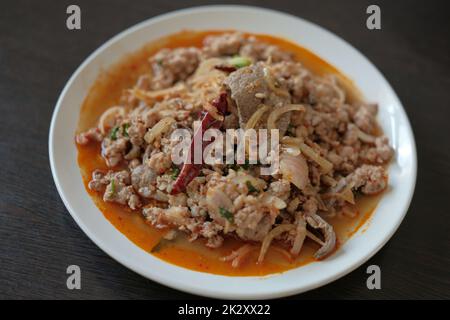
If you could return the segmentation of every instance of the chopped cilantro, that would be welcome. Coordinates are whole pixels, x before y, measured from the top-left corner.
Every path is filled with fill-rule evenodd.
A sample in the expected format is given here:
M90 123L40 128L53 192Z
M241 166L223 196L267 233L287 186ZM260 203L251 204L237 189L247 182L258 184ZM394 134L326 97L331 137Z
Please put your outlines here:
M114 189L116 189L115 186L115 180L113 180L115 179L111 180L111 195L114 195L116 190Z
M111 130L110 137L112 140L116 140L117 138L117 134L119 130L119 127L117 126L115 127Z
M180 169L178 167L174 166L174 168L173 166L170 172L170 175L173 180L176 180L180 172Z
M246 181L246 185L250 193L257 192L255 193L259 193L259 190L253 186L251 182L250 181Z
M251 64L251 60L248 58L240 56L234 56L230 61L230 62L233 66L237 68L241 68L247 66L248 66Z
M122 125L122 135L125 137L129 137L128 130L128 129L130 126L130 124L128 123L126 123Z
M233 222L233 214L231 212L224 208L220 207L219 210L221 216L229 221L229 222Z

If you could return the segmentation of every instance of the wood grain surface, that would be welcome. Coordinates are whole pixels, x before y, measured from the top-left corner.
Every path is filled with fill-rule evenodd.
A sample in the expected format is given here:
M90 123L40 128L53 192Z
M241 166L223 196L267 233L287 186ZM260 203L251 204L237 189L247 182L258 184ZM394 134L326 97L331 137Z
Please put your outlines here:
M0 5L0 292L0 298L7 299L184 299L197 297L168 288L146 279L125 268L101 251L80 229L68 213L56 191L49 166L47 141L51 116L58 96L71 74L90 53L115 34L145 19L180 8L217 3L213 1L104 1L17 1L3 1ZM450 299L450 232L449 228L450 170L450 23L448 5L443 1L376 1L381 8L382 30L369 31L365 26L368 1L245 1L241 4L264 6L297 15L325 27L348 41L369 58L387 78L403 102L413 127L418 149L419 164L418 179L414 198L405 220L388 244L365 265L334 283L292 298L297 299ZM65 26L66 6L77 3L82 9L82 31L68 31ZM68 290L66 286L66 267L72 264L80 265L82 272L82 290ZM382 274L382 290L368 290L366 286L366 267L372 264L380 265Z

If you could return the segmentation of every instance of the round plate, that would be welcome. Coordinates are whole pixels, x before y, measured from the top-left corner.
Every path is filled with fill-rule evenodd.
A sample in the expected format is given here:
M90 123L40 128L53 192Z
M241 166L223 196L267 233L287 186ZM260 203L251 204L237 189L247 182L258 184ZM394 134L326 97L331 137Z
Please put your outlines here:
M275 298L299 293L324 285L345 275L361 265L377 252L390 238L399 226L407 211L415 186L417 166L415 143L409 121L398 98L386 80L373 64L353 47L335 35L314 24L290 15L261 8L237 6L208 6L181 10L150 19L130 28L111 39L90 55L74 73L62 91L53 114L49 136L49 151L52 174L59 193L67 209L83 231L104 251L120 263L145 277L173 288L200 295L219 298L248 299ZM312 51L336 67L353 80L367 100L379 103L379 120L395 151L395 158L389 168L390 188L383 197L370 221L370 226L364 233L358 232L335 254L323 261L314 263L282 273L261 277L229 277L193 271L164 262L136 246L108 222L85 190L77 162L77 150L73 141L82 102L99 73L128 53L139 49L145 44L163 36L177 32L183 29L205 30L216 29L233 29L250 32L270 34L286 38Z

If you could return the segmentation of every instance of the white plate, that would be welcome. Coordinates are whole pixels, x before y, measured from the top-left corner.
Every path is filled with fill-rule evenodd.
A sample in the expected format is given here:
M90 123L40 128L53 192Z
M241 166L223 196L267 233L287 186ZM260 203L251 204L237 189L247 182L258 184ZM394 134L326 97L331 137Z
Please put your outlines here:
M117 35L91 54L74 73L61 93L54 112L49 133L49 151L52 173L59 193L66 207L83 231L104 251L119 262L143 276L173 288L200 295L219 298L248 299L274 298L299 293L321 286L339 278L352 271L370 258L389 240L400 224L407 211L415 186L417 166L415 143L410 125L400 101L382 74L359 52L343 40L320 27L297 17L265 9L239 6L207 6L178 11L147 20ZM83 100L100 71L117 61L127 53L135 51L154 39L177 32L183 29L234 29L257 33L271 34L289 39L309 49L335 66L352 79L367 99L380 104L379 121L397 153L389 169L390 189L383 197L374 214L367 231L355 235L335 254L325 260L279 274L262 277L229 277L193 271L164 262L136 246L109 223L97 208L84 188L77 162L77 152L74 143L74 134Z

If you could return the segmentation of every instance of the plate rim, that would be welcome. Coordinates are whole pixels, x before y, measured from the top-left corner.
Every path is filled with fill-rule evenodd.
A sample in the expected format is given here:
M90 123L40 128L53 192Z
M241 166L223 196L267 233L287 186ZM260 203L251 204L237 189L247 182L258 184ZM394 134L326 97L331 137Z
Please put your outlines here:
M90 239L103 251L116 261L144 277L161 284L175 289L194 294L208 297L234 299L262 299L283 297L311 290L329 283L353 271L371 258L390 240L402 222L408 210L412 200L416 184L417 174L417 153L414 135L410 122L402 103L390 84L377 67L363 54L344 39L321 26L304 19L285 12L255 6L235 5L207 5L187 8L166 13L147 19L125 29L108 40L96 49L78 66L65 85L58 99L52 115L49 133L49 157L52 174L57 190L66 208L77 224ZM396 224L389 233L372 251L365 254L363 258L339 272L324 278L311 285L287 290L256 292L250 296L246 293L242 294L238 292L233 294L212 290L207 290L199 291L199 287L173 281L162 280L157 277L152 277L141 268L131 264L121 256L118 256L81 221L67 199L58 176L54 156L54 137L56 120L64 98L75 80L86 66L97 56L112 44L128 35L144 27L148 24L156 23L163 20L178 16L210 10L238 10L257 11L284 16L291 19L297 19L322 31L342 42L373 68L384 81L391 94L395 99L403 116L406 120L406 129L411 138L412 164L412 183L408 188L408 197ZM223 275L207 274L209 276L230 278ZM176 266L181 269L203 274L205 273L190 270L182 267ZM231 277L235 278L251 278L249 277ZM164 261L167 266L171 264ZM279 275L273 274L268 277Z

